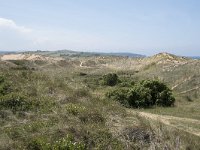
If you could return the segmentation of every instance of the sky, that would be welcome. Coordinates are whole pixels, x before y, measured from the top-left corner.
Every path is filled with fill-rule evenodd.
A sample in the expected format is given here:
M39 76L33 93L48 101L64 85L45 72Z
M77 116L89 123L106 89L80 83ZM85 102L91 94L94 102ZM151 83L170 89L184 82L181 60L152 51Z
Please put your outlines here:
M80 51L109 52L129 52L147 55L153 55L162 52L167 52L179 55L192 56L200 56L200 0L0 0L0 50L6 51L27 50L59 50L64 49Z

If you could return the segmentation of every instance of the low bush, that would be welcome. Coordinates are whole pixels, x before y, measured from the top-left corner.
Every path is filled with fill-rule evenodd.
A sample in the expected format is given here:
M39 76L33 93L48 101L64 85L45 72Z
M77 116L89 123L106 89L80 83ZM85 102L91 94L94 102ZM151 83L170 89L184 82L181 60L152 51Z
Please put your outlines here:
M0 108L11 109L13 111L24 111L28 110L32 107L32 103L26 100L28 99L23 95L21 95L17 93L10 93L12 94L8 94L4 96L1 96L0 99Z
M114 86L118 83L119 80L117 74L113 73L109 73L109 74L104 75L102 81L102 83L103 85Z
M82 76L86 76L87 74L88 73L80 72L79 75Z
M172 106L174 103L175 102L175 98L173 97L172 92L167 86L167 85L159 81L155 80L144 80L139 83L139 85L140 85L150 90L150 93L152 97L151 100L152 98L152 102L151 106L153 103L153 105L164 106Z
M6 80L4 76L0 76L0 96L2 96L10 92L11 89L9 84Z
M111 99L119 101L119 102L125 106L129 106L128 99L127 98L127 94L129 90L128 88L118 88L113 90L112 90L106 93L106 97L110 98Z
M50 142L49 142L46 140L42 138L38 138L34 139L28 144L27 149L32 150L83 150L85 149L85 145L83 143L79 142L75 142L74 139L70 136L65 137L67 138L62 138L56 141Z
M139 85L137 85L135 86L128 91L127 96L128 102L131 107L135 107L137 108L142 107L144 108L154 105L152 102L152 95L151 97L150 89L144 87Z
M171 90L163 83L159 81L155 80L144 80L136 84L132 87L123 88L119 88L111 91L107 93L106 94L107 97L118 101L122 104L129 107L141 108L146 108L154 106L154 105L159 106L163 106L165 107L174 105L175 99L172 94Z

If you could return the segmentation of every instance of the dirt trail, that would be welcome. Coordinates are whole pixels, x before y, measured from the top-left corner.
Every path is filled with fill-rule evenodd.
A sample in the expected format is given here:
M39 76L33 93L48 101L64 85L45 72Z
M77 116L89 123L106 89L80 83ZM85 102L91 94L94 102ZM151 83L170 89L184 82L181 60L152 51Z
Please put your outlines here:
M172 91L173 90L182 84L192 79L192 76L189 77L183 80L181 79L178 84L177 84L172 87Z
M200 136L200 120L193 119L187 118L176 117L172 116L164 115L160 115L144 112L140 112L132 110L128 110L128 113L131 114L137 114L142 117L146 117L144 118L155 121L158 121L166 125L176 128L180 130L183 130L194 135L199 136Z

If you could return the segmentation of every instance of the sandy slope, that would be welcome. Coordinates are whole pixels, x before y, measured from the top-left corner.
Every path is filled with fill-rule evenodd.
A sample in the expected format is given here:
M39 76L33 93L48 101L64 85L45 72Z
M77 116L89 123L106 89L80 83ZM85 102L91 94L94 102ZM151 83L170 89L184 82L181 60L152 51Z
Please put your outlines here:
M1 55L1 60L5 61L8 60L28 60L33 61L37 60L48 61L56 61L63 60L62 58L58 57L49 57L33 54L7 54L2 56Z
M189 118L184 118L171 116L165 115L159 115L150 113L142 112L137 112L141 117L144 117L149 120L158 121L166 125L176 128L180 130L183 130L187 132L195 135L200 136L200 128L197 128L198 126L200 127L200 120L193 119ZM135 111L131 110L128 110L129 113L136 113Z

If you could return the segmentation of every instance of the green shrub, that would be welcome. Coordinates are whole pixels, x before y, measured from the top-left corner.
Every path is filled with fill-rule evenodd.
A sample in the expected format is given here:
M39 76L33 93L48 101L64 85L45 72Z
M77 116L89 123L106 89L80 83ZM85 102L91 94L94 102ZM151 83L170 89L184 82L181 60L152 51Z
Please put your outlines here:
M118 83L118 78L117 74L113 73L110 73L103 76L103 82L102 80L103 84L103 85L114 86Z
M0 77L0 96L2 96L10 92L11 88L10 90L10 85L9 84L5 79L5 77L1 76Z
M48 148L47 144L48 146L48 144L43 141L44 140L37 138L39 139L35 139L30 142L27 147L27 149L32 150L47 150Z
M23 111L28 110L30 109L32 105L31 102L28 102L26 97L22 95L15 93L10 93L12 94L8 94L4 96L1 96L0 99L0 108L11 109L13 111Z
M171 90L163 83L159 81L155 80L144 80L136 84L132 87L123 88L119 88L111 91L107 93L106 94L107 97L118 101L122 104L126 106L138 108L146 108L151 107L155 105L160 106L165 106L163 107L169 106L173 106L175 101L175 99L172 94Z
M29 143L27 147L27 149L32 150L83 150L85 149L85 145L83 143L79 142L75 142L73 138L72 137L68 135L66 138L62 138L58 140L50 142L43 138L36 138L34 139L30 142Z
M80 72L79 75L82 76L86 76L87 74L88 73Z
M137 85L135 86L129 90L128 94L127 95L128 102L129 106L133 107L137 107L137 108L141 107L145 108L146 107L152 106L153 105L152 101L152 97L150 91L151 90L142 86Z
M129 106L128 98L127 98L129 90L128 88L118 88L114 90L112 90L106 93L106 97L110 98L111 99L119 101L119 102L125 106Z
M153 105L164 106L172 106L174 104L175 100L175 99L172 94L171 90L167 87L167 85L159 81L155 80L144 80L140 82L139 85L144 87L150 90L150 93L152 97L152 103Z

